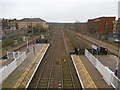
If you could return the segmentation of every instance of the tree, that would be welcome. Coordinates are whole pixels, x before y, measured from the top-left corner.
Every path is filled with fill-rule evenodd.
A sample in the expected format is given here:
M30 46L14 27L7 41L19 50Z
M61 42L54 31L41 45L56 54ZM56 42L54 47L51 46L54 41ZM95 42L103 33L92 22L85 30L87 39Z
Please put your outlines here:
M43 32L41 33L46 32L47 29L42 26L43 25L37 24L33 27L33 33L38 33Z
M96 28L96 23L95 22L91 22L89 23L88 24L88 32L91 34L96 33L97 27Z

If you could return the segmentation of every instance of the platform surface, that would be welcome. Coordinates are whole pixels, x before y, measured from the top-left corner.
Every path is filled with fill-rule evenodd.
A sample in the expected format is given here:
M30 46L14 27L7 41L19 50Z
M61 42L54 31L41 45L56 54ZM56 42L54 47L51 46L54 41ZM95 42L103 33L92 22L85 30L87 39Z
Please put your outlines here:
M72 56L74 59L74 61L76 65L76 69L78 70L79 74L80 77L83 84L84 88L97 88L95 89L103 88L107 88L105 89L109 88L110 90L110 88L114 90L112 86L110 84L110 86L106 83L102 77L102 76L97 70L91 63L87 58L87 57L83 55L78 55L80 56L76 55L72 55Z
M35 63L36 58L38 58L37 60L39 59L40 60L40 58L41 58L43 53L43 54L46 46L47 46L48 44L35 44L35 53L33 52L33 46L31 45L29 46L29 52L27 53L26 60L22 64L20 64L20 66L17 69L14 70L12 74L10 74L10 76L4 80L4 82L3 81L2 88L13 88L16 87L17 88L17 85L16 84L17 84L17 82L20 80L21 77L23 77L24 78L25 73L26 73L30 71L27 71L29 67L30 68L30 66L32 66L33 63ZM20 51L26 51L26 48L21 49ZM36 64L39 62L36 62ZM40 57L38 58L38 56Z
M110 70L114 72L115 72L117 64L118 59L119 58L114 55L108 55L110 54L106 55L93 55L97 58L98 58L99 61L105 66L109 67Z

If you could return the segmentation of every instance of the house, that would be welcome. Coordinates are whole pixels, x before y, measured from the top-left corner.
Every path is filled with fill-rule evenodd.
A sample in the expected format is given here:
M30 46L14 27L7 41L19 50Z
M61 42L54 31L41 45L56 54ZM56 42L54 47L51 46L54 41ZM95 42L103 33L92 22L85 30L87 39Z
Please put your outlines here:
M48 28L49 27L46 22L46 21L43 20L39 18L25 18L18 21L18 28L21 29L28 29L32 27L38 26L42 26L44 28Z

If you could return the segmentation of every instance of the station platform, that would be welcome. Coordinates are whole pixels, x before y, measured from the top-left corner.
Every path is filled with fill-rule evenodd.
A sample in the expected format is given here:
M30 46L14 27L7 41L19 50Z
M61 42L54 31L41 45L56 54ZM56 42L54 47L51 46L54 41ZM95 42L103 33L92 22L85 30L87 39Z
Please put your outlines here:
M34 74L37 69L37 68L42 60L42 59L44 56L49 46L49 44L35 44L35 54L33 50L33 45L31 45L33 44L29 45L29 52L27 53L25 61L16 68L3 82L2 85L3 90L5 88L26 88L32 78ZM25 47L20 50L21 51L26 51L26 47Z
M113 71L114 72L115 72L117 64L118 58L118 57L114 55L109 54L107 55L93 55L97 58L98 58L99 61L105 66L109 67L109 69Z
M79 78L83 88L87 88L102 89L113 89L114 90L114 88L110 85L107 84L104 80L102 76L92 64L88 59L87 61L87 57L83 55L78 55L80 56L76 55L71 55L73 62L77 72Z

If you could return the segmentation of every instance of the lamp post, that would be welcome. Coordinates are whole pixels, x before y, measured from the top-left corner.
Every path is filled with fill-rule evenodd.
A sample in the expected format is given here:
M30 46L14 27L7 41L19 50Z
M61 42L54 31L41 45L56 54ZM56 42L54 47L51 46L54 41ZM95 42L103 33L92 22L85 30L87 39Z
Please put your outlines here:
M27 47L27 52L29 52L28 43L28 37L26 37Z
M118 71L117 69L117 75L120 80L120 40L118 43L118 56L117 67Z
M119 34L118 33L118 38L114 40L114 41L118 43L118 58L116 68L115 74L120 80L120 44L119 46L120 42Z
M118 44L118 59L116 69L117 73L116 71L116 77L117 75L120 80L120 31L119 33L120 29L120 18L118 18L117 27L116 31L117 29L117 39L113 41L116 41Z

